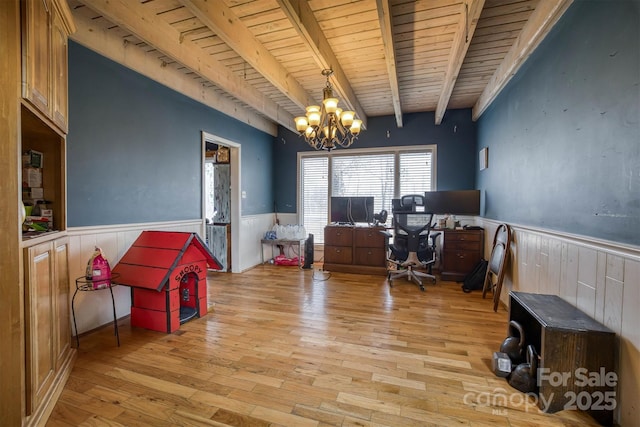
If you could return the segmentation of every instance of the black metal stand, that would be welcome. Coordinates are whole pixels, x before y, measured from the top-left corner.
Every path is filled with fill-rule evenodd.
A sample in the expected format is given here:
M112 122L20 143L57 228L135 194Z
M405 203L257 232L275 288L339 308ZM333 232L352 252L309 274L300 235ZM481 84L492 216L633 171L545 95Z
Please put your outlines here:
M76 289L72 298L72 313L74 326L76 337L77 346L79 349L79 335L76 322L75 309L75 300L76 296L79 291L84 292L101 291L99 290L109 289L112 302L114 323L114 333L116 337L118 346L120 346L119 334L117 322L115 303L112 288L118 284L112 281L119 275L113 274L109 283L103 286L95 288L92 280L85 277L86 276L79 277L75 280L76 284Z

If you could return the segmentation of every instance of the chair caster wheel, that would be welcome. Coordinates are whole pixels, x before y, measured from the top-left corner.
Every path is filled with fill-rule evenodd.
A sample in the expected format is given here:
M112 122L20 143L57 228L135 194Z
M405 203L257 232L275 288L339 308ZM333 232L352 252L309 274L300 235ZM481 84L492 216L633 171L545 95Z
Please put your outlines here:
M425 287L424 286L420 286L420 290L424 292L425 291Z

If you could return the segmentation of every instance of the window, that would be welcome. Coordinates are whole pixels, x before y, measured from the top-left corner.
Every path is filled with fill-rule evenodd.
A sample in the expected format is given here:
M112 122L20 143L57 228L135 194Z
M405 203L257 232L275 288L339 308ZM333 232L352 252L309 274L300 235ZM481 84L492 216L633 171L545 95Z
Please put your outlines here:
M328 178L328 158L326 157L305 157L301 159L300 166L300 182L305 184L301 186L301 203L302 211L306 213L302 223L305 227L305 231L314 235L314 243L320 237L320 244L323 240L324 227L327 223L329 203L327 198Z
M391 206L391 201L394 197L394 156L392 152L386 154L360 155L345 155L332 158L332 177L331 196L374 196L374 213Z
M400 169L399 173L400 177L399 183L400 187L399 195L412 194L420 194L433 189L432 184L432 152L412 152L410 153L399 153L399 160Z
M381 149L350 149L346 151L327 153L299 153L299 196L299 214L306 231L313 234L315 242L323 243L325 225L329 222L330 196L374 196L374 211L379 212L384 209L391 213L393 198L398 198L403 194L419 194L435 189L435 146L413 146L409 148ZM389 214L388 225L392 221Z

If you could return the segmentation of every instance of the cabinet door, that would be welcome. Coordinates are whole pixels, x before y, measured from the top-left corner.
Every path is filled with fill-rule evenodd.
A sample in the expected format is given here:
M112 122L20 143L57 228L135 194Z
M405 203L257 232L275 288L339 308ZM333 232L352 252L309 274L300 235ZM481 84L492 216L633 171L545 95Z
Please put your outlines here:
M70 316L70 295L69 280L68 257L68 238L57 240L54 244L54 251L55 269L54 278L55 292L54 296L55 304L55 308L52 312L57 313L53 320L55 329L54 344L54 355L56 359L56 370L59 370L65 361L70 350L71 337Z
M49 389L55 376L55 357L53 344L55 335L52 321L54 314L54 288L52 278L54 267L51 241L28 248L26 254L25 307L26 383L27 415L32 414L42 401L43 397Z
M23 6L23 97L27 99L45 115L50 117L51 106L50 102L51 74L51 14L52 6L50 0L24 0Z
M55 9L54 10L52 21L52 69L53 73L52 88L52 119L56 125L66 132L68 127L67 119L68 115L68 57L67 34L62 19Z

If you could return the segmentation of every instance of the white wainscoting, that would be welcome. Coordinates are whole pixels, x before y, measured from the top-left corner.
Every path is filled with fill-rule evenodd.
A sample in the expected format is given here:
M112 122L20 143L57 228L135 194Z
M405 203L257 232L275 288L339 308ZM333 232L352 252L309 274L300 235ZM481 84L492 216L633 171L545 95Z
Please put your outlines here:
M87 263L96 246L100 247L112 267L116 265L143 230L195 232L203 237L203 223L199 220L185 221L90 227L77 227L68 229L69 242L69 263L71 296L75 290L75 277L84 276ZM274 214L242 216L239 228L238 246L239 259L232 259L232 270L235 274L252 268L261 262L261 247L260 240L267 230L271 230L275 222ZM78 292L75 301L75 309L78 332L82 333L113 322L111 298L107 289L93 292ZM112 288L116 305L116 314L118 318L129 315L131 303L130 288L124 286Z
M500 301L507 307L509 290L557 295L614 331L619 336L617 407L617 422L624 426L640 426L640 410L638 397L640 393L640 247L624 245L579 236L509 224L513 230L513 239ZM476 222L485 228L485 259L489 257L495 231L500 223L476 217Z
M240 246L242 250L241 260L232 260L232 264L233 272L240 272L245 271L261 263L262 258L261 254L262 246L260 242L264 238L266 231L270 231L275 223L274 214L261 214L259 215L242 216L241 221ZM265 251L265 260L267 256Z

